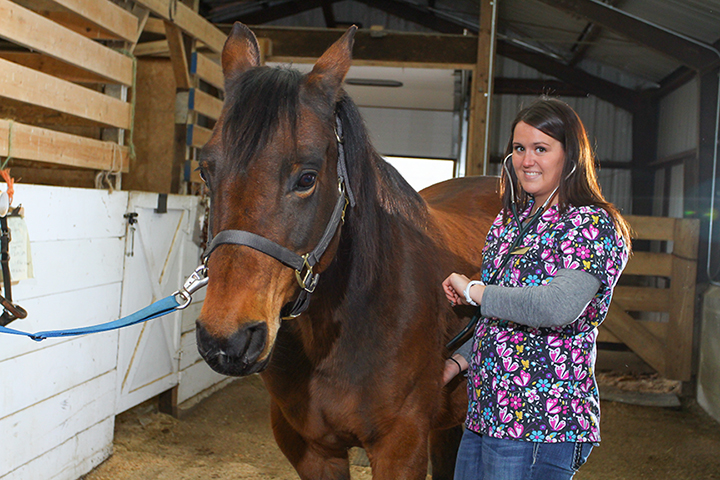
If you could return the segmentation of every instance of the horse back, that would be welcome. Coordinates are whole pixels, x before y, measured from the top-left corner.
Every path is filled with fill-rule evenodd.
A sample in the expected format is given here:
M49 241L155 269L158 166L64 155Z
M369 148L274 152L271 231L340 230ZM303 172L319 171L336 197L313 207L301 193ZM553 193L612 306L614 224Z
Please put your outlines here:
M502 207L498 191L500 177L474 176L451 179L423 189L420 193L428 205L432 222L437 228L430 231L430 235L450 253L455 257L458 267L471 268L475 270L463 270L469 275L476 273L480 268L482 260L482 250L486 236L494 219Z

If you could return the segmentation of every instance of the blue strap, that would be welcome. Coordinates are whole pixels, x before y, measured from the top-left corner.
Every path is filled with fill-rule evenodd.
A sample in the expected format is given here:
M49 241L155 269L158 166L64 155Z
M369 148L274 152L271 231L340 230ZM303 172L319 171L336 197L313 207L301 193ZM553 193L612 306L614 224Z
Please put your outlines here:
M174 295L171 295L156 302L132 314L120 319L93 326L64 330L55 330L32 333L25 332L0 326L0 333L27 336L32 339L38 341L53 337L60 337L81 335L102 332L129 326L147 321L151 319L166 315L176 310L179 304Z

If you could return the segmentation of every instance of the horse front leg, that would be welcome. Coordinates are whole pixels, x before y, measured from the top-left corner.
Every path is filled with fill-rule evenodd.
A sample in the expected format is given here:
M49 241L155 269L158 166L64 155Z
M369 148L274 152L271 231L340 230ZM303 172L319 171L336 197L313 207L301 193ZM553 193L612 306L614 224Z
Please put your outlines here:
M308 441L291 426L275 402L271 402L271 422L275 439L282 452L288 459L302 480L350 480L349 462L347 449L338 449L332 450Z
M407 419L399 421L391 432L366 448L373 472L373 480L425 480L427 475L428 459L428 438L429 432L427 428L417 425L417 419Z

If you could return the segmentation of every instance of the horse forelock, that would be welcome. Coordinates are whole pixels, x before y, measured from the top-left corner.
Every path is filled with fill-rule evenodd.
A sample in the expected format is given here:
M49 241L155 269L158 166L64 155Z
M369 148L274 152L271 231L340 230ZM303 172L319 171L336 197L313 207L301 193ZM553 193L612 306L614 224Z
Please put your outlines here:
M222 128L222 136L225 154L232 162L232 168L244 170L248 165L277 134L284 127L289 129L288 133L294 141L297 133L297 123L299 104L298 93L302 74L296 70L280 67L259 67L247 71L235 78L229 83L226 95L226 110Z

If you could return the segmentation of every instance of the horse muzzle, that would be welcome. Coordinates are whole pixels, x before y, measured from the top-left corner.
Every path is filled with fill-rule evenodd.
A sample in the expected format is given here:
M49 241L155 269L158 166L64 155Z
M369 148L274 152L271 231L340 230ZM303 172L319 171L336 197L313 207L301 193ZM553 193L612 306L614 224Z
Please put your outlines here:
M211 368L218 373L230 376L245 376L260 372L266 368L269 361L270 355L266 356L262 361L258 359L265 349L268 337L268 331L267 324L263 322L257 322L246 324L230 336L225 338L219 338L211 335L201 323L197 321L196 336L198 351Z

